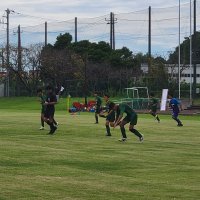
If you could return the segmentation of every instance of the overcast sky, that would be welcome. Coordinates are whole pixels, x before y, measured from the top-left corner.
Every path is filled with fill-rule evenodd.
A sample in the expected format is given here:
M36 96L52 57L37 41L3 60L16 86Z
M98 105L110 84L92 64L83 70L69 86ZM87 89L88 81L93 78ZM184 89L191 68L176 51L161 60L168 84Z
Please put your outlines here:
M10 14L10 34L11 42L17 44L17 38L14 32L16 32L16 27L20 24L23 30L22 39L23 45L35 41L40 42L44 42L44 22L48 21L48 42L52 43L56 41L56 36L61 33L68 32L72 35L74 35L74 18L78 16L78 40L87 39L94 42L103 41L109 42L109 24L108 26L104 18L109 18L109 13L114 12L116 17L118 20L116 24L116 48L121 48L123 45L135 52L147 52L148 46L148 7L152 6L152 52L166 55L169 51L173 51L178 44L178 10L179 0L1 0L0 7L0 18L1 22L6 22L5 17L5 10L8 8L15 12ZM188 7L190 0L181 0L181 40L188 36L189 32L189 7ZM0 26L0 44L5 43L6 39L6 25L1 23ZM197 30L200 30L200 15L198 15L197 24ZM200 0L196 0L198 5L197 10L200 10ZM65 23L59 23L62 21L68 21Z
M161 8L166 7L177 6L179 2L178 0L119 0L1 0L0 7L0 17L4 14L6 9L8 8L17 12L28 15L37 16L53 20L58 20L63 21L71 19L75 17L83 17L87 18L90 17L96 17L101 15L105 15L111 12L117 13L130 12L146 9L150 6L154 8ZM188 0L181 0L181 5L190 1ZM22 26L28 24L25 18L24 23L21 21ZM31 20L37 23L37 21ZM14 22L17 23L17 21Z

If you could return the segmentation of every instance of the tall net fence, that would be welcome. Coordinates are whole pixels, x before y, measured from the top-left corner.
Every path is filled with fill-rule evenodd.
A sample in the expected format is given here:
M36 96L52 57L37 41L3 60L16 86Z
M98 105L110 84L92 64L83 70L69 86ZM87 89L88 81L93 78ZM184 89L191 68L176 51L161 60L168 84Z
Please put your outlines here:
M147 54L148 50L149 12L149 8L146 9L129 13L114 13L115 41L115 47L118 48L127 47L134 53L142 52ZM20 19L26 19L30 26L24 26L21 23L21 38L22 46L38 43L44 43L45 39L45 21L47 21L47 42L52 44L56 41L56 37L60 34L68 32L73 36L73 42L75 38L75 18L67 21L54 21L40 18L40 19L14 12L10 16L10 43L16 45L18 41L17 32L17 27L13 27L11 23L15 20L18 20L20 25ZM174 51L176 46L178 46L179 36L179 6L163 8L151 8L151 36L152 54L158 56L167 57L170 53ZM110 14L105 15L92 18L77 18L77 37L78 41L83 40L88 40L91 42L97 42L101 41L110 42ZM180 9L180 27L181 41L190 36L190 3L181 4ZM0 42L1 46L6 44L6 24L0 24ZM200 13L197 12L196 20L197 24L197 31L200 31ZM197 11L200 10L200 1L198 0L196 5ZM193 4L192 6L192 24L193 22ZM38 25L31 25L36 23L37 19Z

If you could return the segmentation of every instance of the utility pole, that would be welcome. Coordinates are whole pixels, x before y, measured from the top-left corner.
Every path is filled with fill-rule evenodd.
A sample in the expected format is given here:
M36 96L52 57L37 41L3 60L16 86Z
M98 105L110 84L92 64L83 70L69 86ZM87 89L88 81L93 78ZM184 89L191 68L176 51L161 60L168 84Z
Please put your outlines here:
M7 63L6 61L7 65L6 63L7 70L7 74L6 87L6 96L9 97L10 95L10 90L9 92L10 84L10 69L8 68L10 68L9 64L10 66L10 62L9 58L10 60L10 56L9 41L9 19L10 11L8 8L6 11L6 15L7 23L6 21L7 27L7 40L6 49L6 53Z
M45 46L47 46L47 22L45 22Z
M77 17L75 17L75 44L77 41Z
M148 67L150 71L151 67L151 6L149 6L149 26L148 33L149 31L148 36Z
M6 28L7 33L7 37L6 52L6 60L7 58L6 63L7 73L6 88L6 96L9 97L10 95L10 49L9 45L10 47L9 34L9 15L12 13L14 13L14 11L7 8L7 10L5 10L6 14L6 23L5 23L7 26L7 30Z
M114 49L115 51L115 28L114 24L116 23L117 19L118 18L114 18L114 13L111 12L110 15L110 19L106 19L105 17L105 21L107 21L107 24L110 24L110 45L111 49Z
M113 48L115 51L115 19L116 21L118 20L114 18L114 13L112 13L113 17L112 15L112 23L113 27L112 31L113 39Z
M22 54L21 39L21 35L20 24L18 27L18 32L17 30L18 36L18 71L22 71Z
M196 37L196 0L194 0L194 27L193 42L193 67L194 65L193 70L193 99L196 95L196 70L197 58L197 54L196 56L197 52L197 48L196 43L197 42Z
M21 39L21 33L20 24L18 27L18 32L17 30L18 36L18 77L19 75L20 76L22 72L22 54ZM20 96L20 82L19 77L17 79L17 95Z

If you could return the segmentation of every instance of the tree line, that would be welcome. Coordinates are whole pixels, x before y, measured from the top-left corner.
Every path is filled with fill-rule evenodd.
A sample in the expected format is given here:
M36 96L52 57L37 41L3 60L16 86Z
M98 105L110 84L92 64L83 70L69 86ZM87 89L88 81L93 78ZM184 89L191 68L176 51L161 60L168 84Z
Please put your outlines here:
M146 54L139 53L134 54L126 47L114 50L110 48L110 44L103 41L97 43L93 43L87 40L83 40L78 42L72 42L72 36L68 33L58 35L54 44L49 44L45 46L42 44L31 45L27 48L21 48L14 46L10 46L10 53L9 76L10 81L11 95L15 96L28 95L34 95L38 87L43 87L48 84L54 85L55 87L64 86L65 88L65 92L75 96L79 96L90 95L92 91L107 92L113 95L121 95L126 87L141 86L146 86L151 90L157 91L163 88L176 88L177 84L177 80L171 80L165 67L165 64L170 63L176 64L178 59L178 47L170 54L168 60L161 57L150 57ZM189 40L187 37L181 45L181 63L185 64L189 64ZM151 59L151 65L148 74L144 74L141 69L141 63L148 63ZM1 64L3 68L6 67L6 51L2 55ZM200 32L197 32L197 50L200 49ZM0 80L2 82L6 81L6 77L1 75Z

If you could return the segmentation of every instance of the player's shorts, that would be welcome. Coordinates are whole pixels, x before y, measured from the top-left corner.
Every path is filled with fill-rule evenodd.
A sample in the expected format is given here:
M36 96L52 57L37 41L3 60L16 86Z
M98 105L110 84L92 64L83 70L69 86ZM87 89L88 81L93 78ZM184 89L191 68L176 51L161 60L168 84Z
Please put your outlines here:
M151 110L152 113L157 113L157 108L156 107L152 107Z
M130 122L130 125L136 125L137 124L137 120L138 118L137 114L133 112L131 115L128 115L122 120L125 121L128 123Z
M102 110L100 106L97 106L95 110L96 115L97 114L101 114L100 113Z
M177 118L179 114L179 112L172 112L172 116L173 118Z
M106 121L113 122L115 121L115 112L113 110L111 113L107 115L106 120Z
M51 109L46 109L44 115L45 118L53 118L54 116L55 110Z

